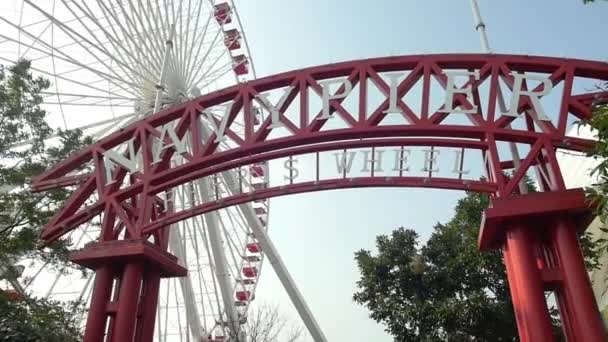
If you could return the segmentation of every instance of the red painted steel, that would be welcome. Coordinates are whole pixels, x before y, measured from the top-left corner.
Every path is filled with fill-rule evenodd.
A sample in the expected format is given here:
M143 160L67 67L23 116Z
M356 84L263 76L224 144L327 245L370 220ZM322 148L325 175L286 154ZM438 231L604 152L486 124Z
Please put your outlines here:
M84 341L102 341L105 335L107 310L107 303L109 302L112 290L113 282L113 269L108 265L101 268L96 271L94 287L91 300L89 307L85 332L84 337Z
M599 317L582 263L573 226L582 205L575 199L560 206L556 203L573 193L566 193L555 150L586 151L594 142L565 135L568 121L590 118L594 102L608 100L606 93L573 93L575 79L583 77L603 81L608 80L608 63L547 57L470 54L446 54L381 58L333 64L284 73L236 85L159 112L116 132L63 161L34 180L33 188L40 191L69 186L77 187L62 209L46 225L42 237L50 243L102 213L103 220L100 242L115 241L124 231L128 240L153 238L155 249L163 253L167 247L167 228L172 223L228 206L275 196L332 189L377 186L400 187L427 187L489 192L495 205L510 200L508 208L488 210L485 216L504 215L493 227L483 226L480 241L481 248L501 248L504 255L521 341L550 341L552 337L544 305L543 289L556 290L566 334L575 340L600 341L603 336L594 317ZM432 177L381 177L377 176L318 180L314 182L295 182L279 187L257 182L251 193L237 194L182 210L166 207L160 196L164 191L191 181L229 170L254 167L274 159L301 154L388 146L422 146L464 148L478 151L484 155L486 180ZM97 260L98 274L87 324L86 341L99 341L105 334L119 336L121 330L141 341L151 340L153 326L136 317L152 317L156 301L159 271L143 272L137 261L126 257L120 268L112 264L111 252ZM531 100L524 95L515 111L524 117L524 128L513 128L516 118L496 113L499 81L512 91L515 83L512 72L544 73L553 86L563 86L562 102L550 121L540 121ZM431 80L445 89L449 81L444 71L455 70L479 70L479 80L472 77L460 88L471 87L472 99L462 94L454 94L450 107L478 108L477 113L464 115L463 123L451 123L449 114L431 104ZM174 149L163 150L157 163L152 162L152 144L166 124L173 124L178 138L191 134L193 144L182 165L171 166ZM337 78L346 79L358 90L350 93L348 98L355 97L356 109L350 109L345 99L331 96L345 92L345 84L330 94L329 112L347 127L332 128L322 111L312 112L310 96L322 96L324 89L321 82ZM118 168L106 179L103 154L132 140L135 153L143 155L143 169L131 175L123 168ZM210 119L202 114L206 108L232 103L225 117L227 121L225 135L230 142L228 147L220 148L214 132L204 140L199 122ZM285 100L278 106L278 116L283 132L277 137L271 115L261 119L257 113L258 95L270 91L285 91ZM396 86L396 105L405 124L384 125L390 103L391 87L382 75L388 72L404 72L404 77ZM509 177L504 174L518 163L501 158L499 144L515 143L529 146L519 166ZM519 194L518 183L533 168L537 169L544 198ZM419 111L403 100L417 84L421 84ZM372 85L385 97L378 105L370 108L368 96ZM215 15L218 21L229 21L229 8L218 4ZM527 215L526 208L543 217L544 229L535 230L538 218ZM255 278L257 269L244 268L243 275ZM118 296L110 300L109 288L119 286ZM487 89L487 107L480 101L482 90ZM86 175L80 172L84 165L96 170ZM142 303L143 312L137 313L137 301ZM258 180L263 178L263 170L256 170ZM537 92L542 86L525 85ZM288 108L296 117L286 115ZM239 67L246 68L244 59ZM93 248L82 253L94 253ZM143 294L135 295L140 287Z
M569 300L570 304L568 308L572 313L573 322L570 322L577 336L581 336L587 341L605 341L606 337L603 324L598 314L599 311L594 297L589 279L586 270L583 257L579 246L577 242L576 230L577 228L572 221L562 217L556 217L554 225L553 238L556 253L562 267L564 275L563 280L563 288L564 294Z
M511 294L516 293L517 299L517 304L513 307L520 313L515 317L520 320L518 327L521 341L544 341L549 342L554 340L553 334L551 326L551 321L545 300L544 289L539 270L536 264L533 245L534 247L535 242L530 232L530 227L526 227L523 223L519 223L506 228L506 241L503 248L505 252L509 254L508 260L511 264L509 271L515 274L514 280L515 286L510 283Z
M553 291L556 296L565 335L572 341L605 341L606 337L578 243L577 232L583 231L590 221L592 211L587 205L584 192L580 189L529 194L513 197L492 199L490 208L485 210L479 238L480 249L502 248L521 341L549 341L554 340L544 296L544 291Z

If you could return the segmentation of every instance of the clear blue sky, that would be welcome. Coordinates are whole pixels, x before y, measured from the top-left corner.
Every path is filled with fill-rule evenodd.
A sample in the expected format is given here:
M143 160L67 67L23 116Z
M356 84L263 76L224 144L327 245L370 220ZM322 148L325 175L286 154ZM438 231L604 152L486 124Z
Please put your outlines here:
M455 202L464 194L457 192L414 189L374 189L370 190L344 190L284 197L272 200L270 227L272 237L330 342L355 341L392 341L379 325L369 318L365 309L354 304L351 300L358 274L352 255L358 249L372 249L376 235L386 233L401 225L417 230L423 237L427 237L436 222L450 219ZM346 0L315 0L297 1L271 0L259 1L244 0L237 1L259 77L288 70L334 62L379 56L450 52L480 52L479 38L473 27L469 0L382 1ZM606 23L608 16L608 3L584 6L581 0L502 0L482 1L481 6L493 49L500 53L535 54L607 60ZM286 314L298 319L270 266L266 264L256 299L260 301L278 303Z

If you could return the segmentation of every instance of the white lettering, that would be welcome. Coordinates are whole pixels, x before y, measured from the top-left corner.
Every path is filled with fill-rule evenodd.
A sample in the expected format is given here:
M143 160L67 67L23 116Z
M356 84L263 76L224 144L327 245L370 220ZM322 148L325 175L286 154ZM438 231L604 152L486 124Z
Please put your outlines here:
M534 75L527 75L514 72L510 73L514 77L513 84L513 95L511 99L510 108L507 113L503 113L504 116L519 117L518 109L521 95L528 96L532 104L533 109L537 114L539 119L545 121L550 121L550 118L546 114L540 102L540 98L549 94L553 88L552 82L547 78L541 77ZM543 89L538 92L523 90L522 88L524 79L539 81L543 83Z
M284 126L282 122L280 122L280 114L279 110L284 104L288 97L288 96L294 87L290 86L286 88L284 93L276 105L273 105L268 98L268 94L259 94L257 97L260 101L263 106L271 113L271 124L268 128L276 128Z
M354 158L355 154L355 152L348 152L348 154L345 150L342 154L338 153L334 153L335 158L336 162L337 172L345 174L350 172ZM341 159L339 156L342 155Z
M401 75L395 74L389 74L385 75L390 79L389 97L389 108L382 112L387 113L402 113L402 111L397 105L398 97L397 93L398 81Z
M393 171L397 171L401 172L406 171L406 172L410 170L410 168L408 164L409 157L411 154L411 150L407 149L406 149L402 148L393 150L395 153L395 161L393 169Z
M298 160L292 157L289 158L284 161L284 165L285 169L289 171L289 176L284 176L284 180L287 180L292 181L298 177L299 175L299 171L297 167L294 164L298 162Z
M464 157L464 150L455 150L454 152L456 156L455 162L454 164L453 173L455 173L461 175L465 174L464 175L468 174L470 170L463 170L464 163L463 165Z
M371 165L374 172L383 172L382 165L382 156L384 152L383 150L374 150L374 159L370 159L370 155L372 154L372 151L366 151L361 151L364 155L364 162L363 167L360 172L368 172L370 171L369 166Z
M436 150L432 148L430 149L426 149L422 151L425 153L425 158L423 170L421 171L433 173L434 172L439 172L438 164L437 159L440 153L440 150Z
M443 108L439 112L446 113L453 113L476 114L478 109L477 105L473 105L473 108L469 109L464 109L459 106L459 108L453 108L453 104L454 94L464 94L469 102L473 103L472 87L473 86L469 85L463 89L457 88L455 84L457 76L474 76L475 80L479 80L480 78L479 70L475 70L474 72L462 71L447 71L443 73L447 76L447 82L445 96L445 104Z
M319 82L322 87L322 115L318 119L320 120L329 119L333 117L330 113L330 100L341 99L346 98L352 90L352 83L347 79L343 79L339 80L331 80ZM331 85L339 83L340 87L344 86L344 91L341 93L337 93L333 95L330 94L331 90Z
M137 156L135 155L134 140L132 139L127 142L128 159L121 153L111 150L106 151L103 153L104 159L104 164L106 180L106 185L114 182L115 181L112 176L112 172L115 166L119 166L123 168L132 173L136 172L138 171L137 164Z
M228 102L225 106L224 114L221 119L219 128L217 125L216 120L213 114L207 110L203 110L203 115L204 113L214 133L216 134L215 143L220 143L226 140L225 133L230 112L233 104Z
M168 148L173 147L177 153L181 155L186 153L186 148L184 143L178 137L174 129L171 125L167 125L162 128L160 137L157 144L153 144L153 164L160 162L160 156L163 151ZM172 143L164 145L167 134Z

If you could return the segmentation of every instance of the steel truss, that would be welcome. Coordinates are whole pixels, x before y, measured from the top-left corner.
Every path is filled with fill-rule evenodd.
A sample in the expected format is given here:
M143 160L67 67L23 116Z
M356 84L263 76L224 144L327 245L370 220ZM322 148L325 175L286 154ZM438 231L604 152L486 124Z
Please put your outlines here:
M594 104L607 100L603 92L574 93L576 78L591 78L597 81L608 81L608 64L599 62L558 58L503 55L467 54L392 57L334 64L285 73L241 84L212 93L147 117L99 141L36 178L32 186L39 190L69 186L76 188L65 206L45 227L43 238L50 243L100 214L104 217L99 244L79 252L75 260L98 271L86 336L101 336L108 315L112 315L110 330L118 326L135 336L148 332L135 317L151 314L142 307L152 304L156 280L160 275L179 276L181 271L165 253L168 227L185 219L258 199L310 191L362 186L427 187L487 192L491 194L493 206L486 211L480 241L480 249L500 248L504 253L521 341L553 341L544 290L556 291L566 334L574 340L603 341L604 334L576 238L588 212L582 191L566 190L556 158L556 150L586 151L594 142L565 135L569 120L590 118ZM382 146L443 146L474 149L483 155L486 180L429 177L379 177L369 176L324 180L255 189L245 193L239 191L233 179L224 197L216 196L187 208L166 208L162 196L178 186L203 179L212 184L214 175L280 158L306 153ZM513 93L517 84L512 72L544 74L552 85L563 87L559 109L547 120L540 117L531 98L522 96L514 116L502 115L497 108L501 86ZM446 91L449 83L445 70L478 70L479 77L470 77L459 89L470 88L472 96L454 92L451 102L433 108L431 98L432 80ZM124 168L117 168L107 180L104 170L104 151L123 148L129 141L141 156L143 168L131 174ZM159 162L153 162L153 140L160 138L165 125L172 125L179 139L190 138L192 149L182 153L183 163L174 165L175 148L163 150ZM269 114L257 126L255 108L260 102L260 95L274 90L284 95L276 109L279 123ZM128 297L128 303L123 303L124 284L148 279L142 264L151 275L143 286L152 290ZM541 194L523 194L518 184L530 172L536 173ZM323 342L324 338L305 305L298 308L315 340ZM523 145L521 161L501 158L501 144ZM417 83L421 83L420 110L413 109L402 99ZM322 110L311 112L310 96L329 97L329 116ZM460 122L448 122L452 114L442 109L458 107L477 111L465 115ZM368 88L374 85L384 97L378 106L369 108ZM200 122L212 122L213 128L221 127L225 118L224 136L217 129L209 135L202 132ZM294 304L301 297L291 277L280 277L286 287L295 289ZM386 79L387 73L404 72L404 78L393 86ZM406 124L384 124L388 115L399 115ZM118 298L110 299L112 279L119 279ZM226 107L225 117L210 116L207 111ZM279 259L270 262L279 274L287 270ZM82 165L90 165L96 170L88 174L78 174ZM340 86L329 94L324 86L337 80ZM262 246L270 259L276 249L270 243ZM260 242L265 241L266 233L253 228ZM487 89L487 106L480 100L483 87ZM542 91L543 85L526 84L533 91ZM330 120L339 120L345 127L333 128ZM85 200L98 195L94 204L84 206ZM350 110L345 101L350 97L356 105ZM393 104L400 108L396 114L387 111ZM115 315L106 311L108 307L116 307ZM519 129L514 126L517 120L524 122ZM124 230L124 240L118 238Z

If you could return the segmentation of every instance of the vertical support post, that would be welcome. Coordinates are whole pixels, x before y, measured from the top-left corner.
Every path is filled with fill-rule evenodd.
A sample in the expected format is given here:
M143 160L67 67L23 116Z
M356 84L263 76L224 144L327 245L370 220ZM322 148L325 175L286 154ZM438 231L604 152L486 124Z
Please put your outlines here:
M119 298L115 324L112 339L115 341L133 341L137 319L137 315L139 303L143 271L143 265L139 262L132 262L125 265L121 281L118 297Z
M544 287L541 276L536 264L536 258L533 247L535 242L528 228L521 223L515 222L506 233L505 248L509 256L508 260L504 260L509 264L508 270L513 273L509 277L511 293L514 298L514 308L518 325L521 342L533 342L538 341L549 342L554 340L550 318L544 295Z
M569 311L571 311L574 325L575 334L580 337L584 336L585 341L605 341L606 337L592 289L586 270L583 257L577 239L576 232L576 228L572 222L565 218L556 218L553 233L553 241L556 253L559 259L560 265L565 276L563 281L564 285L562 290L568 304Z
M515 274L514 270L512 265L511 256L505 245L502 249L504 262L511 296L512 303L518 331L524 331L524 324L523 326L524 319L522 314L520 310L519 297L519 290L516 285L517 285Z
M154 330L155 325L160 283L160 275L156 272L147 272L145 275L141 299L141 314L138 321L135 341L140 342L153 342Z
M555 291L556 300L564 333L567 341L577 341L582 340L582 337L577 339L576 321L571 309L572 305L569 299L561 288Z
M113 271L110 266L105 266L97 269L95 277L94 287L91 299L84 337L84 342L99 342L103 341L105 334L107 318L107 305L110 299L112 290L113 276Z

